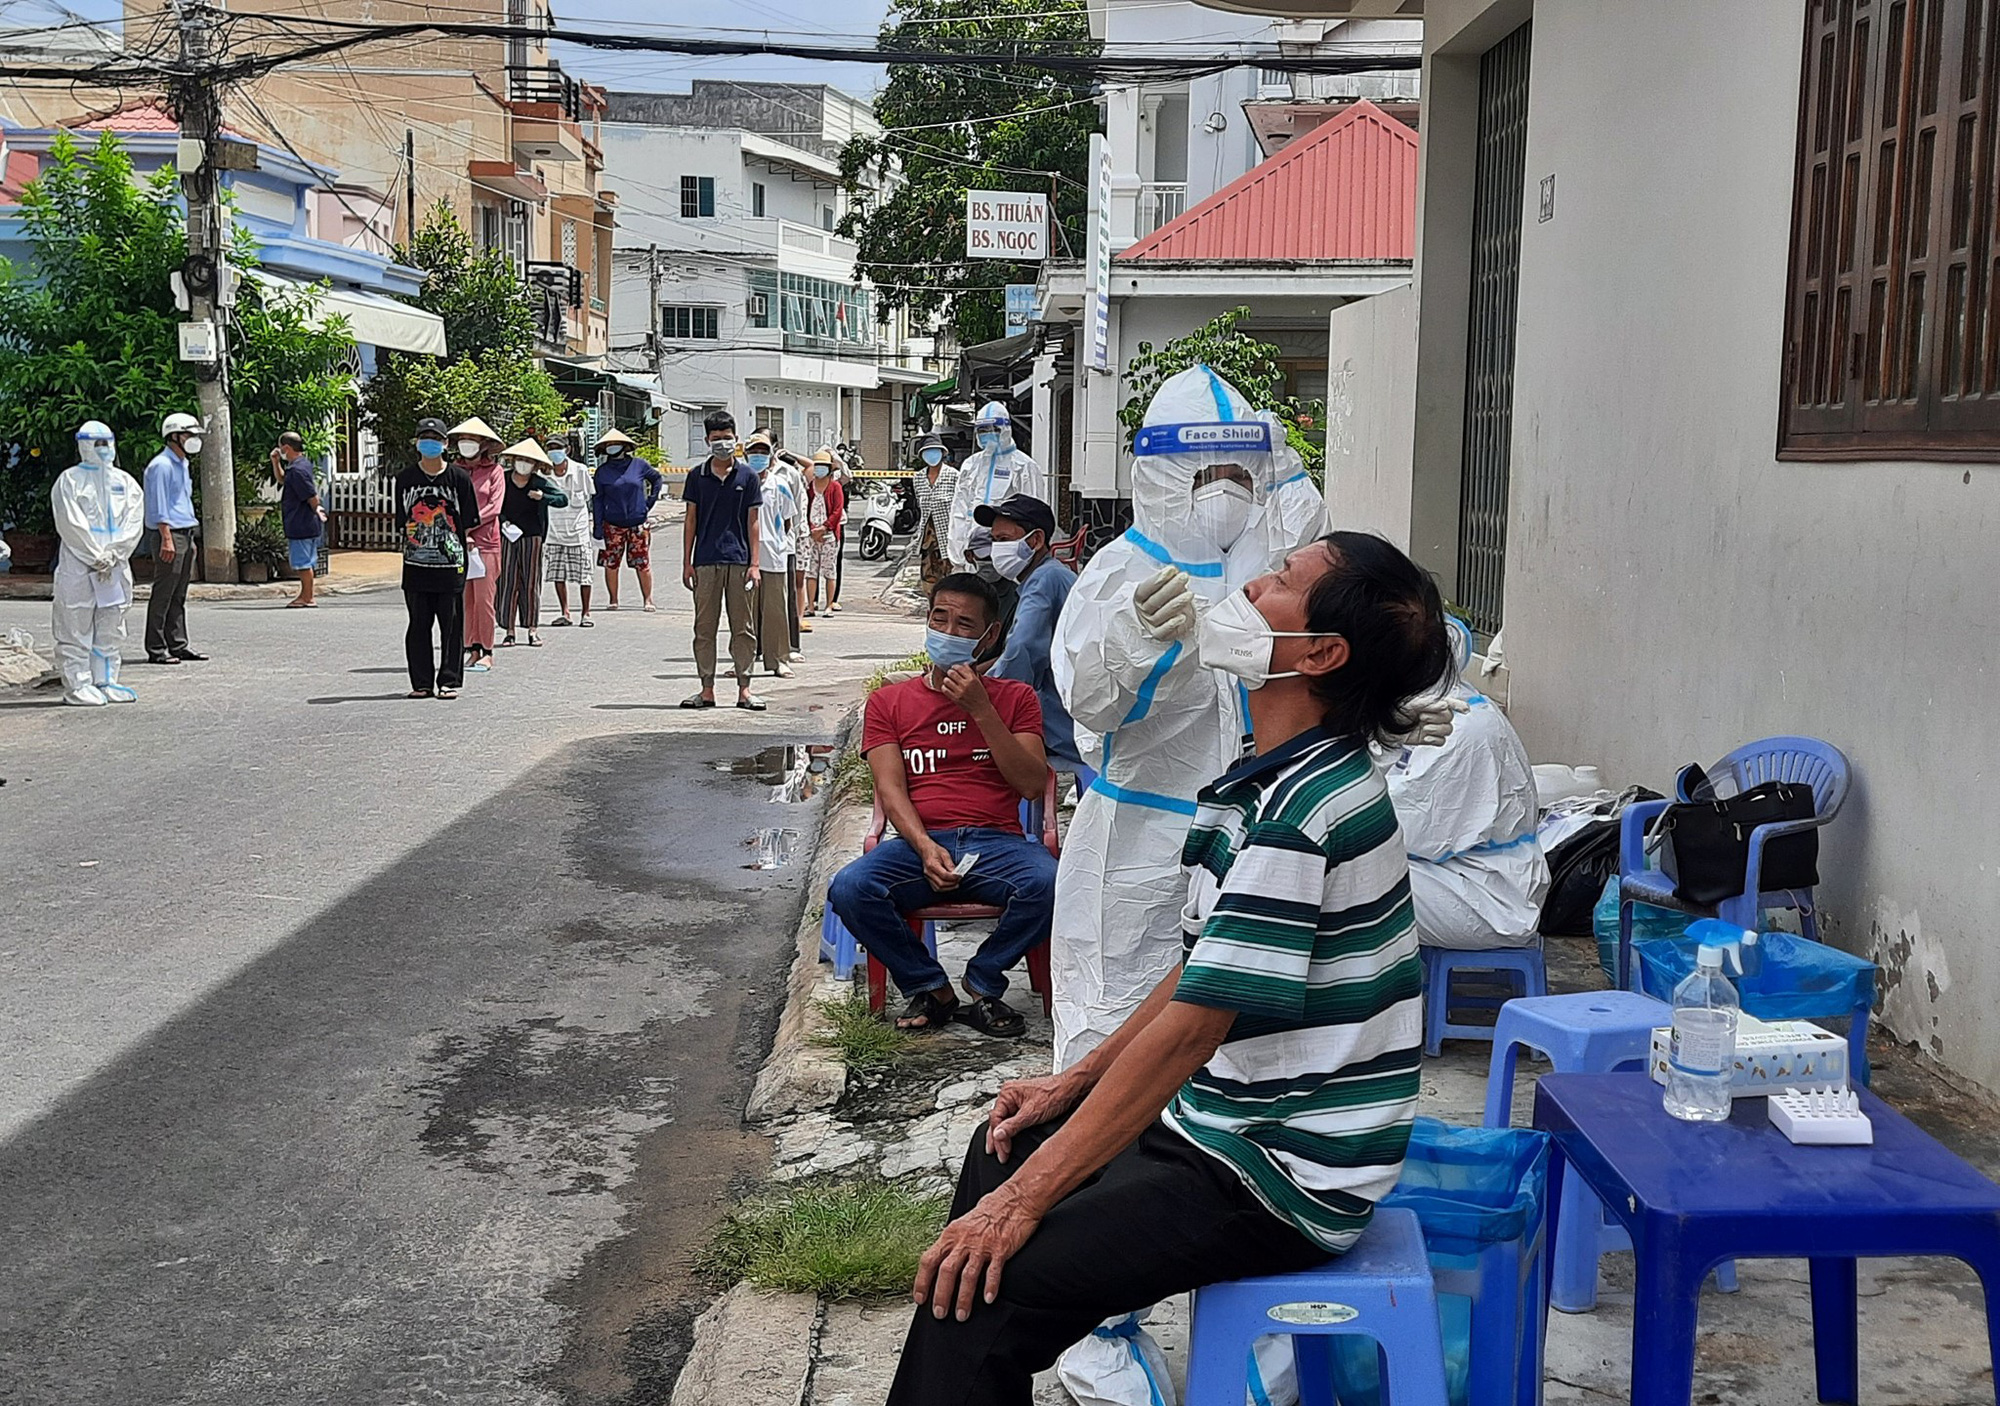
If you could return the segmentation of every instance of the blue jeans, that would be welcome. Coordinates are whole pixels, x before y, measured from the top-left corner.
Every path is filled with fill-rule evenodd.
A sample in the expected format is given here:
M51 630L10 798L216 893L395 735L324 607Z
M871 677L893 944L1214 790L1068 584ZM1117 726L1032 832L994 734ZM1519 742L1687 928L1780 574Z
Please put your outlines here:
M965 986L981 997L1002 997L1008 986L1006 972L1030 950L1050 937L1057 861L1039 841L987 827L932 831L929 836L956 859L975 851L981 858L955 889L940 893L929 885L916 851L900 837L885 838L874 850L839 870L829 886L828 901L857 943L882 963L901 992L910 997L951 984L948 975L917 934L912 932L904 914L939 904L970 903L1002 908L1004 912L965 970Z

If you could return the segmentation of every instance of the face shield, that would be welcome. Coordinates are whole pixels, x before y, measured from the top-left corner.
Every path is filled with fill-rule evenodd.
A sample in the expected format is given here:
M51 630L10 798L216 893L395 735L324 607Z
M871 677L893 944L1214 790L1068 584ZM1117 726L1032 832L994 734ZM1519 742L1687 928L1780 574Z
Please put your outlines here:
M998 402L987 402L977 413L973 425L976 443L983 450L1003 452L1014 448L1011 417L1006 408Z
M1243 537L1268 495L1273 458L1273 434L1267 419L1257 415L1234 389L1207 367L1197 366L1168 379L1154 396L1134 441L1132 483L1135 529L1182 564L1221 562Z

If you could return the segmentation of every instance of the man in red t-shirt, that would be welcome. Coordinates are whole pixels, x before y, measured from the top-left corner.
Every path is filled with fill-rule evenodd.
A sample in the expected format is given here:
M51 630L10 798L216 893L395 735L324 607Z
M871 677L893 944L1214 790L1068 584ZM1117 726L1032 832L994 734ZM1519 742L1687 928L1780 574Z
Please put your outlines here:
M911 1003L897 1026L916 1031L939 1029L956 1017L990 1035L1019 1036L1026 1022L1003 1001L1008 969L1050 934L1056 862L1038 840L1022 835L1019 802L1043 795L1047 776L1040 706L1030 685L980 677L969 662L999 629L1000 608L992 587L975 575L960 573L944 577L931 590L926 647L932 665L919 678L881 688L867 702L862 744L885 815L898 833L835 875L828 900L855 940L881 962ZM1000 906L1004 913L966 968L963 983L970 1004L960 1003L945 972L902 915L948 901ZM971 853L977 862L961 876L956 867Z

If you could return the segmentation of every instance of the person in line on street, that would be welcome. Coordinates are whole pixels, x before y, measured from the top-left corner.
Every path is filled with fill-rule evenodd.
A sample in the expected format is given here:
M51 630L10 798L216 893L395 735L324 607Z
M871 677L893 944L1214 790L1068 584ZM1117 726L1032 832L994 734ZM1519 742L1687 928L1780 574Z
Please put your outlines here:
M841 611L839 600L844 566L845 522L845 504L854 494L854 476L847 457L847 448L844 444L828 451L832 460L831 483L839 489L842 506L841 520L834 533L834 572L826 594L826 610L829 614Z
M652 465L635 453L636 443L615 427L600 437L593 448L598 455L591 504L595 537L602 542L597 561L604 571L607 612L619 610L619 569L628 560L639 584L644 612L654 612L653 577L650 565L650 531L646 521L666 481Z
M794 530L794 548L791 573L794 659L803 659L804 654L799 636L814 630L806 604L806 587L813 549L808 510L811 502L813 478L811 458L787 452L783 457L791 471L800 507Z
M539 604L542 587L542 551L549 524L549 510L567 505L567 495L546 473L554 468L547 454L533 438L526 438L505 450L500 457L507 476L500 529L502 540L497 596L503 648L518 645L517 629L525 632L527 646L539 647Z
M991 531L990 559L999 576L1018 587L1018 601L998 655L986 672L988 677L1010 679L1028 684L1035 692L1042 715L1045 749L1052 767L1072 775L1085 768L1075 736L1075 727L1055 686L1050 654L1057 624L1076 580L1075 573L1052 557L1049 544L1056 537L1056 519L1049 505L1026 494L1014 494L998 505L983 505L974 511L977 524Z
M917 447L921 467L912 480L920 514L909 545L891 572L884 596L913 557L921 561L920 578L926 591L949 570L943 552L949 515L958 479L958 469L946 462L946 447L941 437L934 433L925 435Z
M403 557L402 586L408 617L405 644L411 687L408 698L454 699L462 685L465 660L463 637L465 575L472 548L471 537L480 524L478 497L469 473L460 463L446 463L447 432L441 418L420 419L415 442L419 464L398 474L393 487L399 514ZM438 635L438 654L432 654L432 628Z
M129 560L144 531L145 504L142 486L116 464L115 436L107 425L94 419L81 425L76 434L78 463L62 472L51 486L51 510L61 548L53 579L52 634L66 703L85 706L136 702L136 692L119 681L127 613L134 594Z
M808 488L807 518L809 553L805 568L805 594L802 615L826 617L831 615L831 596L838 565L845 504L844 492L834 476L834 457L828 449L821 449L814 454L812 462L812 481ZM828 605L819 607L819 593L824 581Z
M858 944L880 960L910 1004L896 1025L903 1030L936 1031L956 1018L987 1034L1015 1038L1026 1028L1023 1017L1004 1002L1008 969L1049 935L1056 863L1038 839L1021 833L1020 802L1044 795L1047 773L1040 714L1032 688L1013 680L983 679L969 666L976 645L997 631L997 606L990 588L970 574L949 574L932 589L926 637L929 668L917 678L880 688L867 699L862 744L883 809L896 834L838 871L827 899ZM1001 907L1003 914L967 966L962 981L969 1002L959 1001L944 970L904 919L909 911L955 900Z
M192 415L177 413L166 416L162 426L163 448L144 469L145 528L157 539L154 554L156 566L146 617L145 644L148 663L163 665L202 661L208 657L190 648L187 630L186 599L196 559L195 531L197 523L192 497L191 458L201 452L200 422Z
M496 456L502 442L484 420L474 416L449 431L458 466L466 471L478 498L478 523L469 536L474 555L465 570L465 603L463 627L468 670L488 673L493 659L497 622L497 574L500 568L501 513L505 492L505 474Z
M946 553L954 570L973 569L969 542L975 530L972 510L983 504L998 503L1015 492L1048 501L1047 477L1037 462L1015 446L1011 416L1003 404L989 401L978 410L973 427L978 448L961 466L954 490L946 538Z
M790 569L794 522L800 508L776 460L769 434L757 430L745 441L744 465L758 475L761 495L757 542L758 580L753 594L758 654L768 672L779 677L792 677L789 609Z
M1279 571L1256 578L1208 617L1227 624L1220 661L1245 685L1255 754L1202 787L1187 831L1174 901L1183 914L1183 958L1109 1038L1064 1073L1007 1084L967 1150L948 1226L919 1262L912 1323L888 1398L889 1406L1029 1406L1034 1375L1101 1320L1216 1281L1303 1272L1350 1248L1398 1178L1419 1096L1422 982L1405 859L1392 808L1368 747L1413 725L1412 697L1433 686L1444 665L1442 606L1435 583L1396 548L1374 535L1341 532L1294 553ZM1203 622L1195 652L1207 650L1213 631Z
M551 433L543 442L551 464L551 474L564 494L564 502L560 507L548 501L548 534L545 546L545 577L554 584L560 612L551 627L590 627L591 556L587 548L593 529L593 480L590 471L573 452L568 435ZM579 592L579 617L571 617L569 591L572 586Z
M281 435L278 447L272 451L272 465L280 480L280 511L288 545L288 558L291 568L299 574L300 592L286 608L316 608L315 577L327 515L319 492L314 463L306 454L302 436L289 430Z
M1467 707L1441 746L1400 749L1388 769L1387 783L1409 855L1416 927L1423 945L1459 949L1514 948L1538 943L1541 911L1551 874L1537 837L1538 799L1529 753L1503 712L1462 680L1471 655L1471 632L1459 619L1446 617L1452 657L1444 691Z
M763 492L757 474L737 460L736 423L728 410L714 410L704 420L708 454L703 463L689 469L683 491L683 583L694 595L694 652L701 688L681 703L682 708L715 707L716 630L726 612L730 634L730 655L737 686L737 708L762 712L767 705L749 689L756 650L751 605L761 577L755 557Z

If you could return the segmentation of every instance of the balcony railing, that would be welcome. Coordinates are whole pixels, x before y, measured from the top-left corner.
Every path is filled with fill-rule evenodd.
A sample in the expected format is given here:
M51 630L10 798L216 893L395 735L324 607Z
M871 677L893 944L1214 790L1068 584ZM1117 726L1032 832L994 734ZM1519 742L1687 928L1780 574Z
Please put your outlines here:
M553 105L559 108L563 117L571 121L581 121L583 109L581 87L578 81L565 75L559 65L553 63L545 65L509 65L505 67L509 102Z
M572 308L582 308L584 300L584 278L581 270L572 265L557 261L531 261L525 264L525 278L532 285L549 290L562 302Z
M1142 183L1139 193L1137 216L1139 237L1150 234L1181 215L1186 208L1187 186L1185 182L1169 183Z

